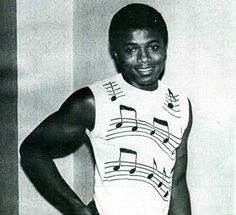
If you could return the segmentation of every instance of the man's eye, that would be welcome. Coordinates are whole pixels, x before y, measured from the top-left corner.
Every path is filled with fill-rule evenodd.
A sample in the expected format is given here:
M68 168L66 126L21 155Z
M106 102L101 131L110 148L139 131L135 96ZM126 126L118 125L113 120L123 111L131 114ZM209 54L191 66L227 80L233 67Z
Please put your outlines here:
M150 49L154 51L156 51L160 49L160 46L158 45L153 45L149 47L151 48Z
M134 53L136 50L136 48L128 48L124 50L126 51L124 52L129 53Z

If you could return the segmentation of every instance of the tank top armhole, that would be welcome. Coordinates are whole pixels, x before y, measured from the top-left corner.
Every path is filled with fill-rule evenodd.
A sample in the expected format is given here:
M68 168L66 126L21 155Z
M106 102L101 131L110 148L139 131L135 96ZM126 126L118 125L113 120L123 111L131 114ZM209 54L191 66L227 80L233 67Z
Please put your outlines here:
M189 111L190 109L190 104L189 106L190 99L188 97L184 96L183 95L183 99L182 97L184 104L184 108L183 112L184 110L183 117L183 122L182 131L182 135L183 135L188 126L190 117Z
M95 115L94 128L90 131L91 130L87 130L92 134L96 133L99 129L99 125L98 122L101 122L101 113L98 113L101 111L101 107L100 107L103 101L101 101L101 93L102 89L101 89L95 84L88 86L92 93L94 97L95 107Z

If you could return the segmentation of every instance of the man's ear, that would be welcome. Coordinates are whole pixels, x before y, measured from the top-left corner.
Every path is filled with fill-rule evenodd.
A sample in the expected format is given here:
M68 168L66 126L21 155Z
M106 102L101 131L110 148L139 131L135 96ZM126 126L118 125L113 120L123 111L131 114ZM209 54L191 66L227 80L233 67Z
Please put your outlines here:
M117 63L115 64L119 63L119 59L118 55L116 51L115 51L111 52L111 53L113 60Z
M115 61L118 62L119 61L118 58L118 54L115 52L113 53Z

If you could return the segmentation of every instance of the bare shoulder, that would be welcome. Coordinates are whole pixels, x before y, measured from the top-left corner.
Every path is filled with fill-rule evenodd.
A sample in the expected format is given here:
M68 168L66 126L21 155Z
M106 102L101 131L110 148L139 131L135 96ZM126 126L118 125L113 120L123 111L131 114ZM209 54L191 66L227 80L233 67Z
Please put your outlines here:
M70 96L68 98L62 105L58 111L62 114L69 117L71 120L76 121L74 122L79 121L79 123L83 123L88 129L92 130L94 125L95 117L95 100L92 91L87 87L79 89Z
M94 106L94 97L91 91L88 87L84 87L86 88L82 88L76 91L70 96L68 98L62 105L59 111L66 111L70 110L74 111L79 110L84 107L88 107L89 108L93 106Z

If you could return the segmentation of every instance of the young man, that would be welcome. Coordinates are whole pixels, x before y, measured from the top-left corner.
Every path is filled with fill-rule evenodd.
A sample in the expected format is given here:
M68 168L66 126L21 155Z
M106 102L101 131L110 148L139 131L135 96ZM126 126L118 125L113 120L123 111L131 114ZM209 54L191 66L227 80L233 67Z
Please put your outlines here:
M163 85L160 81L164 73L168 40L168 34L166 24L160 13L147 5L139 4L130 4L123 8L115 14L111 22L109 33L110 51L119 73L115 76L99 82L77 91L66 100L59 110L46 119L24 140L20 150L22 167L39 192L53 205L64 214L77 215L92 215L96 214L105 215L150 215L154 214L163 215L187 215L191 214L189 194L186 182L187 154L187 141L192 122L191 103L174 89ZM62 178L53 162L53 158L65 156L77 150L84 141L93 149L96 164L95 171L94 203L85 206L78 197Z

